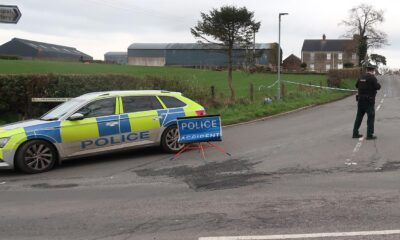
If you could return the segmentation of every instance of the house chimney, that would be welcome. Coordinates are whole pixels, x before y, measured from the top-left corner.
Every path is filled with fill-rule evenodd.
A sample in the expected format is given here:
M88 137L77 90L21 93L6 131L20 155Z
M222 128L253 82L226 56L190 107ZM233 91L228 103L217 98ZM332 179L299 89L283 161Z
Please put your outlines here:
M323 33L322 40L326 40L326 35L324 34Z

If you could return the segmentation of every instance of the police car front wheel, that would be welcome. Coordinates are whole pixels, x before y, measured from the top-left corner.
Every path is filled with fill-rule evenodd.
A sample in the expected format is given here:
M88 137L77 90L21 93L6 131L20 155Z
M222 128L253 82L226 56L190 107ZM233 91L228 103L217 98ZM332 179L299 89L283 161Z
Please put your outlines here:
M39 173L47 171L51 169L54 165L56 161L57 156L55 148L49 143L45 141L41 140L33 140L28 142L21 146L17 153L16 158L16 164L18 168L23 172L28 173Z
M184 145L185 144L180 144L178 141L179 135L178 130L176 125L172 125L172 126L167 127L162 136L161 143L161 145L164 150L165 151L171 153L175 153L183 149Z

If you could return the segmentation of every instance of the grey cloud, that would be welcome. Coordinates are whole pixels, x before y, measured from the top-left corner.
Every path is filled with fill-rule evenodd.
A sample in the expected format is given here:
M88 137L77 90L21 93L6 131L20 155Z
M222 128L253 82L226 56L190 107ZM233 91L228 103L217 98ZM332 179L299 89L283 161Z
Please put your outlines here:
M324 32L329 38L337 38L344 32L344 28L337 25L347 14L349 8L359 4L359 0L337 0L333 2L316 0L309 0L301 2L297 0L266 1L252 0L163 0L43 0L4 0L4 4L15 4L19 5L23 15L18 25L2 25L0 39L1 43L7 41L18 33L24 36L31 37L40 36L39 42L57 38L70 42L75 38L76 47L93 55L97 58L102 58L103 53L112 49L126 49L130 43L139 41L146 42L192 42L197 41L190 35L190 27L194 26L200 18L200 12L207 12L213 8L217 8L223 5L232 4L239 6L245 6L250 10L255 12L255 18L263 23L257 37L258 42L276 42L278 37L278 12L290 12L282 21L282 44L285 55L300 53L302 43L305 38L320 38ZM392 13L400 4L394 1L381 0L378 4L371 0L365 0L366 2L388 10L386 26L392 44L390 48L398 51L400 44L391 39L400 39L391 35L396 33L397 13ZM122 35L126 39L119 39ZM400 63L400 59L394 60Z

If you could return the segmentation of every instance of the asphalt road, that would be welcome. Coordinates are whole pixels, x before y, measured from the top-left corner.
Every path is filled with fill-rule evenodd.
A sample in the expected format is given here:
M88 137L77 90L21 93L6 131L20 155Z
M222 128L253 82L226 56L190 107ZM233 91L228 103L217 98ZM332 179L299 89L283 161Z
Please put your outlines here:
M398 137L400 132L400 77L388 76L381 80L383 88L378 95L376 103L376 134L379 138L374 141L352 139L351 134L356 111L356 103L353 97L329 104L254 123L224 128L224 140L220 145L233 155L229 158L212 149L206 151L207 160L203 161L199 152L193 151L185 154L179 159L170 162L170 156L155 148L69 161L50 172L34 175L25 175L10 171L0 170L0 239L97 239L101 240L140 239L184 240L216 236L244 236L394 230L400 229L400 150ZM400 234L356 237L333 237L328 239L400 239ZM366 133L365 119L360 132Z

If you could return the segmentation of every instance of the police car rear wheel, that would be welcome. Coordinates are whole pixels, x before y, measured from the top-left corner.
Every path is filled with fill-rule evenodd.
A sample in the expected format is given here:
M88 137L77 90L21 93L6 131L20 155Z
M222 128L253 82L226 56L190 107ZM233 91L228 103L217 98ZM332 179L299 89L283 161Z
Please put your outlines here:
M175 153L183 149L184 145L185 144L180 144L178 141L179 135L178 130L176 125L171 125L173 126L169 126L163 133L161 143L162 147L166 152Z
M18 168L22 171L26 173L38 173L47 171L51 169L54 165L56 161L56 151L54 147L49 143L45 141L39 140L34 140L24 144L19 150L17 154L16 164Z

